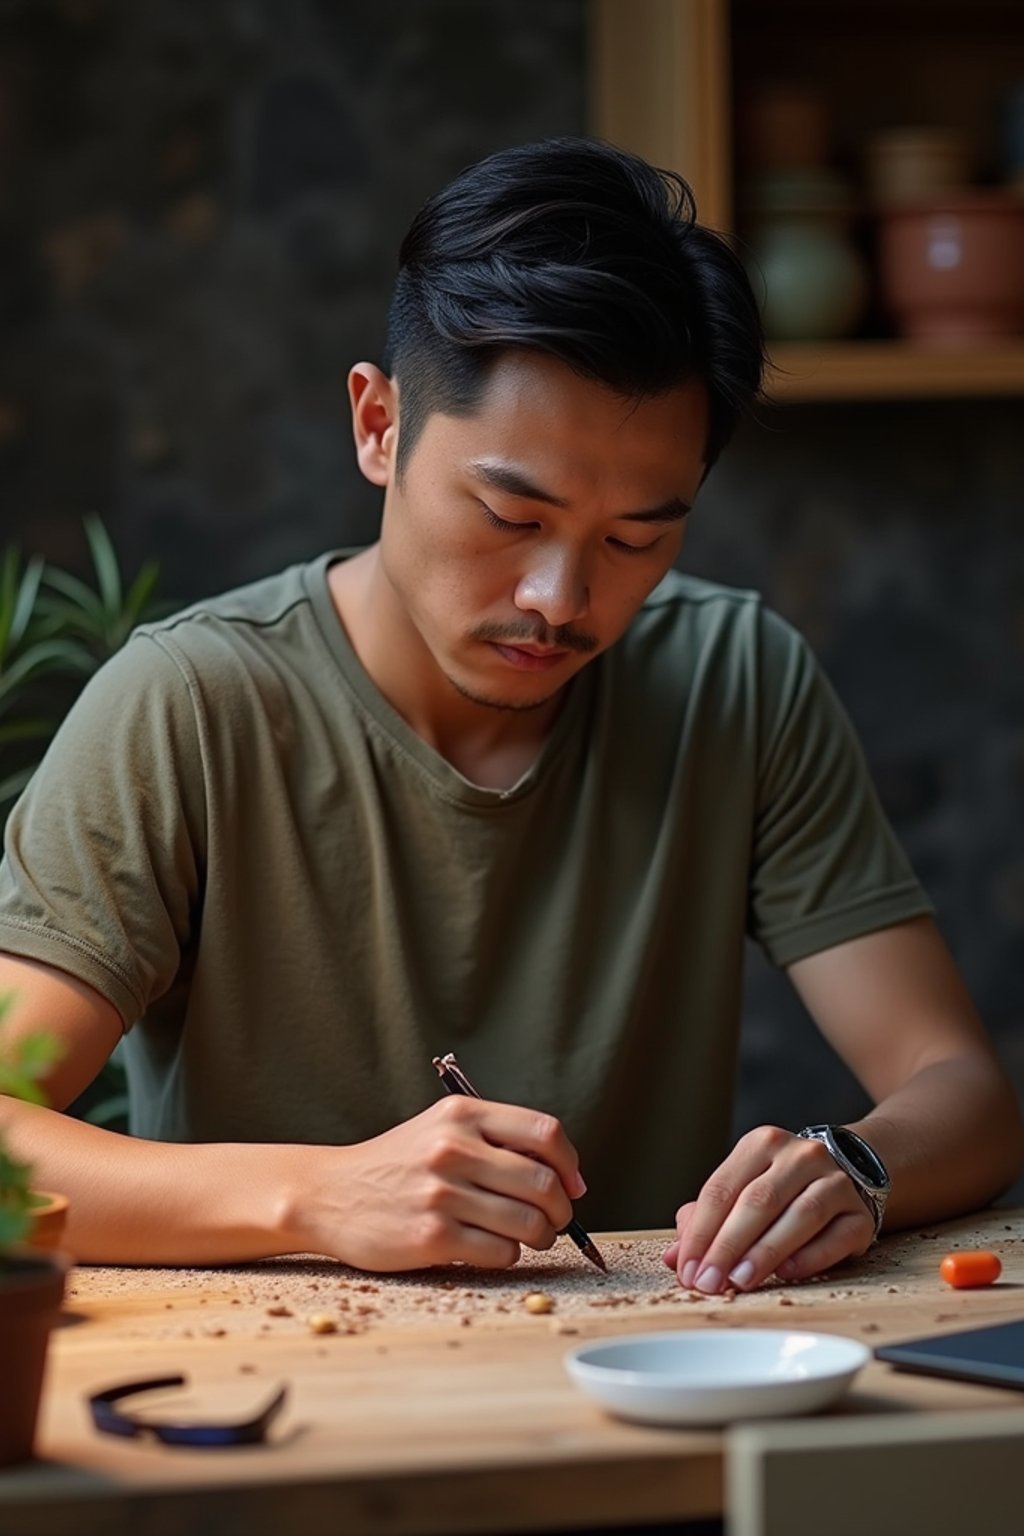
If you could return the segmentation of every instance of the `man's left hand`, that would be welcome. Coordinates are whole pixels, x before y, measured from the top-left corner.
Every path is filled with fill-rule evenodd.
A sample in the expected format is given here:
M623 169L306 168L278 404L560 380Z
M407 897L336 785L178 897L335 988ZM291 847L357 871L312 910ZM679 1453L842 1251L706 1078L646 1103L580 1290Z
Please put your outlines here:
M662 1256L685 1287L716 1295L727 1288L751 1290L773 1275L790 1282L823 1272L846 1257L864 1252L872 1242L875 1224L852 1180L839 1168L821 1142L803 1138L774 1126L761 1126L747 1133L702 1188L696 1201L683 1205L676 1214L677 1237Z

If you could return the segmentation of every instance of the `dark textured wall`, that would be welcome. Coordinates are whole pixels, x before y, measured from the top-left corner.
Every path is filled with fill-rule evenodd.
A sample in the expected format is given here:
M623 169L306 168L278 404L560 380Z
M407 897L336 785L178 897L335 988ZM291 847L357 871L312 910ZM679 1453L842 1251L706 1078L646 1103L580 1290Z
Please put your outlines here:
M377 357L398 240L419 202L465 163L501 145L585 127L583 0L395 0L378 11L333 0L0 0L0 521L54 560L82 562L81 513L101 512L129 565L156 553L167 593L181 600L229 586L330 546L373 536L377 499L354 469L344 402L344 371L356 357ZM1024 1083L1024 405L1018 401L785 408L750 426L711 477L695 516L683 563L702 573L756 587L811 636L860 730L882 794L1000 1046ZM738 1125L769 1117L787 1123L854 1113L861 1100L778 979L754 958Z
M713 473L695 510L682 562L694 571L760 590L811 639L860 734L877 787L976 999L1022 1089L1024 1079L1024 401L1014 400L775 407L747 426ZM852 1115L863 1102L858 1089L828 1054L782 980L754 959L748 989L745 1068L738 1123L748 1125L773 1105L790 1124L822 1094L831 1114Z

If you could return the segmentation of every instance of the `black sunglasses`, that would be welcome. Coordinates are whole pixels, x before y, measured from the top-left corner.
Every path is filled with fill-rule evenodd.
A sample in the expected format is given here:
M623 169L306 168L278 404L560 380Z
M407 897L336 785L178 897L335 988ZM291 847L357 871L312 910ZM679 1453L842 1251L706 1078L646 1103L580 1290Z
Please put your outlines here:
M90 1395L87 1400L95 1427L102 1432L132 1438L149 1433L165 1444L214 1447L255 1443L265 1440L267 1431L285 1403L288 1388L282 1385L273 1397L256 1416L238 1423L212 1424L177 1422L153 1422L122 1411L116 1405L121 1399L137 1393L184 1385L188 1379L183 1374L121 1384Z

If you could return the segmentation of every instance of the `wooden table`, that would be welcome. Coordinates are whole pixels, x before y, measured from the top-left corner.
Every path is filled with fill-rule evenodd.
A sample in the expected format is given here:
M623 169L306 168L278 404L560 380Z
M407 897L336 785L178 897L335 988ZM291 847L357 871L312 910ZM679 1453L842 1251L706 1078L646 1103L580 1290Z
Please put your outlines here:
M145 1271L75 1270L64 1322L53 1337L36 1463L0 1475L0 1536L170 1536L182 1531L413 1536L555 1529L617 1521L629 1524L715 1515L723 1512L723 1434L642 1427L612 1420L574 1389L561 1366L564 1351L587 1337L668 1327L796 1327L855 1336L870 1344L1024 1315L1024 1211L1001 1211L882 1241L867 1258L808 1285L688 1305L638 1305L590 1312L568 1336L557 1319L515 1311L465 1328L454 1315L324 1337L296 1330L224 1331L208 1327L211 1304L240 1306L242 1283L235 1271L205 1271L165 1291L144 1285ZM289 1405L263 1446L211 1451L113 1439L92 1429L83 1394L118 1381L177 1372L188 1374L191 1410L242 1414L264 1400L278 1381L290 1383ZM846 1415L1024 1408L1020 1393L902 1374L872 1362L836 1411ZM994 1248L1003 1257L1003 1280L984 1291L952 1292L939 1281L938 1260L954 1246ZM602 1245L664 1236L646 1233L601 1235Z

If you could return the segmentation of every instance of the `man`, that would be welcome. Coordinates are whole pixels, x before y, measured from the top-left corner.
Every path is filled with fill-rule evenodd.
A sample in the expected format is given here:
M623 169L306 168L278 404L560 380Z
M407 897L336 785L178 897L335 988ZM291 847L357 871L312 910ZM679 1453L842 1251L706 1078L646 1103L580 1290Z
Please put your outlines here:
M0 890L0 987L18 995L11 1034L52 1028L66 1049L48 1084L54 1109L2 1106L15 1147L72 1200L69 1245L84 1261L213 1263L310 1250L378 1271L464 1261L498 1268L553 1242L573 1210L592 1228L678 1223L666 1261L704 1292L815 1273L871 1244L891 1185L887 1224L928 1222L984 1203L1011 1182L1022 1162L1019 1114L916 883L879 810L846 719L800 639L756 599L675 574L689 507L760 379L763 342L743 270L723 242L694 223L688 191L631 156L590 141L553 141L494 156L466 172L421 210L403 244L384 369L361 362L349 374L353 431L361 472L384 492L380 542L347 558L337 553L144 629L87 688L9 823ZM763 1126L726 1155L745 937L749 931L787 972L820 1027L878 1104L857 1127L807 1136ZM108 1133L61 1114L125 1035L134 1137ZM440 1099L430 1058L452 1048L490 1100Z

